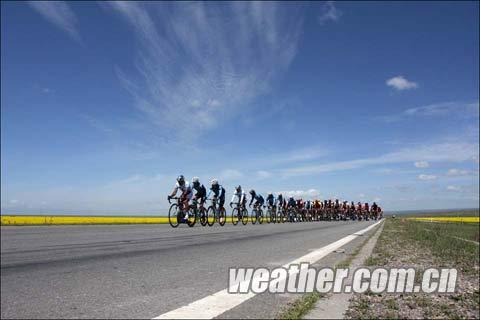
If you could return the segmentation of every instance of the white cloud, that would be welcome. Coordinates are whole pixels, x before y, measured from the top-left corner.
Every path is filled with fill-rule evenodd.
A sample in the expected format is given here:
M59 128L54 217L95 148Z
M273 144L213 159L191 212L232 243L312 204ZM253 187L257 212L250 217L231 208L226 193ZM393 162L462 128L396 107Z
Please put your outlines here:
M421 161L436 162L454 162L471 161L471 158L478 155L478 143L456 142L448 142L429 145L421 145L402 149L376 157L351 160L334 162L317 165L312 165L293 167L280 170L282 174L286 177L321 173L355 169L369 166L387 164Z
M265 179L270 177L273 175L270 172L262 170L258 170L260 171L257 171L257 174L258 178L263 179Z
M419 180L435 180L437 177L434 175L420 174L418 177Z
M226 169L222 171L220 175L220 180L233 180L242 178L244 176L243 173L237 170L233 169Z
M416 161L414 164L415 167L420 168L427 168L429 167L429 163L426 161Z
M454 168L447 170L447 175L450 176L463 176L468 175L471 173L467 170L463 170Z
M406 109L400 113L379 117L379 119L389 122L393 122L414 117L442 117L469 118L478 118L479 112L479 101L466 103L462 102L446 102Z
M450 185L445 188L449 191L454 191L456 192L461 190L461 188L457 186Z
M256 97L270 91L271 86L288 67L295 56L302 20L292 7L282 3L264 2L234 2L219 5L197 2L168 3L110 2L106 7L120 13L133 28L139 42L138 59L135 65L137 74L133 75L117 70L118 76L135 99L135 105L151 124L166 135L172 137L172 128L176 129L182 123L182 130L174 130L173 134L189 140L214 127L223 120L244 111Z
M413 89L418 87L418 83L412 82L408 80L402 76L397 76L386 80L386 84L396 89L401 91L404 90Z
M61 29L65 32L72 38L76 41L81 42L81 38L79 33L76 27L77 19L74 13L67 4L66 2L62 1L29 1L30 6L42 15L48 21Z
M335 22L339 20L342 14L342 12L335 7L335 5L334 1L326 1L323 5L321 9L321 13L319 17L318 18L318 22L323 25L324 24L329 21L333 21Z
M311 189L307 190L297 190L283 191L279 191L275 194L281 194L285 197L290 197L306 199L310 199L319 198L321 195L320 191L316 189Z

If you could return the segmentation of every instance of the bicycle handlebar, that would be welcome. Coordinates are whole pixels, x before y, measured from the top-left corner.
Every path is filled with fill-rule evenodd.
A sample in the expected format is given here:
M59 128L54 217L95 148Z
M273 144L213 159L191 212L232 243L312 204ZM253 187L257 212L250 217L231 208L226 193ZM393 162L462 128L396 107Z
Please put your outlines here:
M170 205L171 203L171 199L179 199L179 197L168 197L168 201Z

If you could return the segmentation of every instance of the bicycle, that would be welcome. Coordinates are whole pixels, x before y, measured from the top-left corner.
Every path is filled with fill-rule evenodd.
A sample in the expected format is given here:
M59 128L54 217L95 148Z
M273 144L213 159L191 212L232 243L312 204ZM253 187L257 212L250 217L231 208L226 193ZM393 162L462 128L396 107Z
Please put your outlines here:
M231 215L232 223L233 225L237 225L239 220L240 221L241 221L243 225L246 225L248 221L248 212L246 208L242 205L239 203L237 203L235 208L232 207L232 203L230 203L230 207L233 208L232 214Z
M193 209L197 212L197 216L202 226L206 226L208 222L207 215L207 211L203 203L201 204L197 207L198 203L198 200L194 199L193 202Z
M251 220L252 224L256 224L257 220L261 225L263 222L263 212L261 208L262 207L257 204L255 204L253 209L251 213Z
M272 222L275 223L276 223L276 218L275 207L273 206L268 205L268 206L263 207L268 209L266 210L265 214L265 218L268 224Z
M182 202L180 197L173 197L168 199L168 202L171 203L170 199L176 199L178 203L174 203L170 205L168 217L169 219L169 224L174 228L178 227L180 223L186 223L189 227L193 227L195 225L197 218L197 212L191 208L185 212L184 206Z
M218 199L215 198L211 199L211 203L212 202L207 211L207 221L209 226L213 226L216 220L217 222L218 220L219 225L224 226L226 221L226 212L224 207L218 208L217 207L217 200Z

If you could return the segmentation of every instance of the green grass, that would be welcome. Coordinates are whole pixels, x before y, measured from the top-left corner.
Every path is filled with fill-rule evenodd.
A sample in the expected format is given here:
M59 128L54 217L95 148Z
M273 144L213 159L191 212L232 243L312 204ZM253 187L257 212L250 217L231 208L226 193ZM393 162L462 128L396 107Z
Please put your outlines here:
M305 294L301 298L296 300L291 304L278 316L278 319L301 319L306 313L312 309L318 300L326 295L315 292Z
M447 223L429 223L407 220L395 223L401 228L407 231L402 234L409 241L413 241L420 246L424 246L431 251L433 255L442 260L461 268L465 272L469 272L473 270L475 266L479 264L479 246L474 243L467 242L456 238L461 238L478 242L479 236L479 224Z

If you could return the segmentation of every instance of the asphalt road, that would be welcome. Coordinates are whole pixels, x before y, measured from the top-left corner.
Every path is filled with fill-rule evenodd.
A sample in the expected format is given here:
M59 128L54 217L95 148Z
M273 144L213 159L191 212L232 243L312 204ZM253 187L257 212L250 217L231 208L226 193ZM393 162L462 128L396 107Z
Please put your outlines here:
M235 266L254 267L273 267L282 265L355 232L365 228L374 222L348 222L326 222L236 226L231 225L189 228L185 226L174 229L167 225L118 225L1 227L1 318L152 318L224 289L228 286L228 269ZM298 296L292 294L261 294L218 316L222 318L272 318L289 302ZM321 260L321 264L327 266L345 258L345 254L332 253ZM347 246L347 252L363 241L361 237Z

